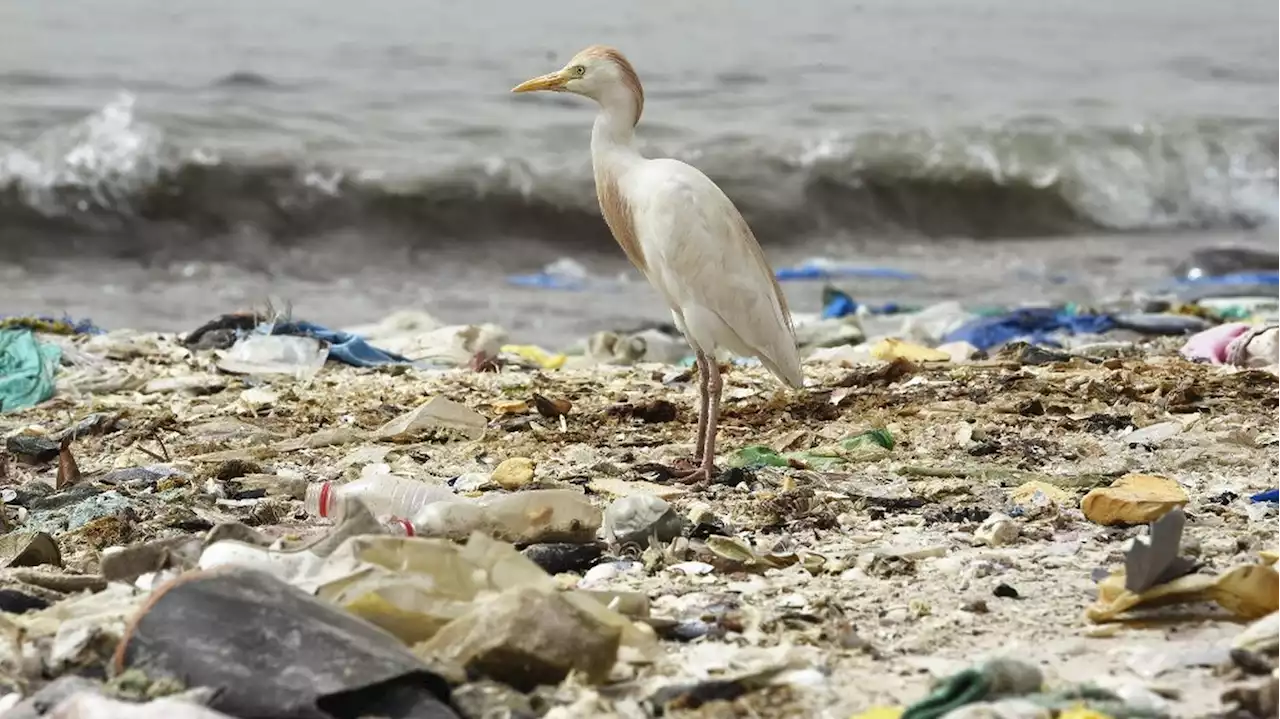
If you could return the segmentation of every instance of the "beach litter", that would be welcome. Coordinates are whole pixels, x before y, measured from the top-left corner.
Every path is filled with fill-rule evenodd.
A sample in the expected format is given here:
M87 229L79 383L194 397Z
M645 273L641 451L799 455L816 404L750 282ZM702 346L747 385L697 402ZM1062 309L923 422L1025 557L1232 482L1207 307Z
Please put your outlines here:
M0 704L31 716L131 710L180 717L299 715L319 710L331 716L583 716L715 711L756 716L973 716L1035 708L1068 716L1163 716L1267 705L1267 677L1242 668L1272 663L1276 650L1254 638L1232 648L1241 621L1275 619L1275 362L1219 362L1182 353L1192 323L1064 307L982 315L951 302L916 311L857 305L848 312L796 317L809 379L804 391L784 394L759 366L727 362L721 474L704 488L671 481L693 451L695 376L681 338L662 325L607 331L567 349L507 343L502 327L444 324L416 311L345 331L265 319L265 312L227 313L186 337L118 330L99 334L7 330L52 347L43 398L0 415ZM1143 627L1171 603L1182 609L1210 607L1168 634ZM1236 322L1239 312L1222 305L1197 309L1197 322ZM997 691L1023 665L1043 668L1040 681ZM1137 656L1161 652L1158 687ZM1267 320L1248 316L1246 331L1264 339ZM1190 538L1169 540L1180 520ZM963 327L966 342L942 342Z

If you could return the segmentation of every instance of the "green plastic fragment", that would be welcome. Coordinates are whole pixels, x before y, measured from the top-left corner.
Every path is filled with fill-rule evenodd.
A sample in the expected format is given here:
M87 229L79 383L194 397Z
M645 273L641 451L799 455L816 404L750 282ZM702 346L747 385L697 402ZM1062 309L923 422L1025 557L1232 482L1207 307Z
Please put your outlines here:
M789 466L789 460L767 446L759 445L752 445L743 448L738 451L730 462L730 466L752 469L768 466L779 467Z
M874 444L890 451L894 448L894 440L890 432L884 429L869 430L840 441L841 446L847 449L854 449L867 446Z

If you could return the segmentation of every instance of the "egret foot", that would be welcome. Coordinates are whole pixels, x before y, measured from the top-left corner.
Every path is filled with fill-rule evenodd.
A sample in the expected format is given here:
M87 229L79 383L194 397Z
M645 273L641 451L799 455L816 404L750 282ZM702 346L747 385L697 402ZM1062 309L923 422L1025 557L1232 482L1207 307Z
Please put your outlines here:
M715 466L713 456L699 461L695 469L682 473L677 473L672 477L673 481L684 484L699 484L704 485L710 482L719 475L719 470ZM673 463L673 468L681 469L692 464L686 460Z

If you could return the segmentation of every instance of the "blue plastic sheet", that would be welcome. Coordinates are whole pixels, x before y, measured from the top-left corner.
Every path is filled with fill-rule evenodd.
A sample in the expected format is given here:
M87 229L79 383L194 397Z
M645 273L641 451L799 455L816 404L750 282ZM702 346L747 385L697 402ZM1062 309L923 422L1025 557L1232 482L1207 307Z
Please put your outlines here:
M25 328L0 329L0 412L14 411L36 405L52 397L55 391L55 376L61 357L61 349L57 344L40 342L33 331Z
M862 305L845 292L831 288L824 290L823 300L824 304L821 316L825 319L831 319L843 317L856 313ZM889 302L879 306L866 306L868 311L872 314L893 314L903 311L902 306L894 302Z
M822 313L822 318L838 318L853 314L857 311L859 304L848 295L842 292L835 292L824 306Z
M525 287L544 289L572 291L600 291L610 292L618 290L618 281L612 278L598 277L592 275L585 266L575 260L565 257L552 262L536 273L509 276L507 280L509 284Z
M542 273L508 276L507 281L512 285L535 288L574 291L579 291L587 289L587 282L581 278L561 276L544 272Z
M1271 489L1253 495L1250 497L1251 501L1256 503L1265 502L1280 502L1280 489Z
M356 367L370 367L391 364L410 363L410 360L402 356L373 346L359 336L346 332L333 330L305 321L292 321L275 324L271 329L271 334L312 337L329 343L329 357Z
M850 266L831 263L807 262L795 267L778 269L774 274L778 281L847 278L859 278L909 280L919 279L919 274L890 268Z
M890 268L852 266L821 262L808 262L794 267L778 269L774 274L778 281L850 278L906 280L920 279L918 274ZM543 271L537 273L507 276L507 282L515 286L566 291L601 290L611 290L617 288L611 281L579 276L571 274Z
M943 342L965 341L982 350L990 349L1018 339L1041 345L1059 346L1052 334L1056 332L1066 332L1072 334L1096 334L1108 331L1116 325L1113 318L1104 314L1076 314L1057 308L1020 308L998 315L976 318L951 331L943 338Z

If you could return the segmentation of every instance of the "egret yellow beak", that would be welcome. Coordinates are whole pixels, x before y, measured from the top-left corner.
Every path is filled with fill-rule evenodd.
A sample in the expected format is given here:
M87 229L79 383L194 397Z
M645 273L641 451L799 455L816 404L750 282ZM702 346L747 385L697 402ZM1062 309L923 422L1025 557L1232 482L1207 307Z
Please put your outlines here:
M565 84L570 78L564 69L530 79L512 88L511 92L518 93L540 91L558 91L563 90Z

